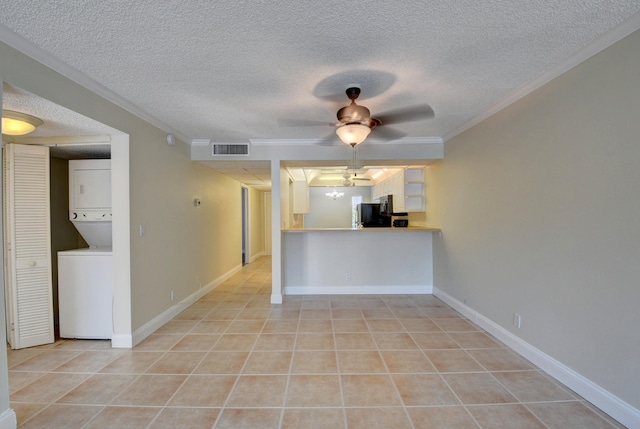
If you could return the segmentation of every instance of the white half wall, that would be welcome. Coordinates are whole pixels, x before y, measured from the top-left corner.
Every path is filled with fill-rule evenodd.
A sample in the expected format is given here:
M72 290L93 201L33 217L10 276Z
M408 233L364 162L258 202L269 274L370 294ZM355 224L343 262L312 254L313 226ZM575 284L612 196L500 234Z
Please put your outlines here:
M286 295L301 294L362 294L431 293L433 284L432 267L432 233L428 231L382 229L372 228L355 230L292 230L283 232L283 283Z

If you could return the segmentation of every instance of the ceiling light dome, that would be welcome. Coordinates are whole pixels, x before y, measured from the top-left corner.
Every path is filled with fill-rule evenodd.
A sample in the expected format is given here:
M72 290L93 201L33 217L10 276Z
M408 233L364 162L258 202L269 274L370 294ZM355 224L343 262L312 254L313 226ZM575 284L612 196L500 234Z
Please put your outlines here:
M33 116L26 114L9 110L2 110L2 134L6 135L17 136L25 135L31 133L39 126L43 124L43 121Z
M371 128L365 125L359 124L346 124L341 126L336 129L336 133L342 142L349 145L354 146L363 142L367 137L371 131Z

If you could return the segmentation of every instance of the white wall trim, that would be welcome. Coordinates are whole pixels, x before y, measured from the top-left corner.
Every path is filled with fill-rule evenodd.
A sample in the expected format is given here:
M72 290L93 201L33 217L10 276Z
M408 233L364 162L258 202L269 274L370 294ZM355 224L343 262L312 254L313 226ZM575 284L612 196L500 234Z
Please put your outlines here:
M114 334L111 339L111 347L114 348L132 348L133 346L132 339L132 335L126 334Z
M137 345L146 338L198 300L238 272L242 269L242 265L238 265L226 273L196 291L178 303L172 306L133 332L132 345ZM113 339L112 346L113 347Z
M434 287L433 294L447 304L505 344L519 354L599 408L622 424L630 428L640 428L640 411L560 362L528 343L509 331L450 295Z
M432 294L432 286L428 285L407 285L403 286L397 285L385 285L381 286L289 286L285 287L285 295L337 295L380 294Z
M443 136L443 141L446 142L502 110L546 84L595 55L610 46L626 37L640 28L640 13L636 13L604 35L595 40L571 57L559 64L536 79L526 83L517 89L459 127Z
M0 413L0 429L15 429L17 426L17 420L16 415L13 409L10 408Z
M444 142L443 138L439 136L426 136L422 137L405 137L392 141L373 138L367 138L367 145L401 145L408 144L425 145L429 144L438 146L442 146ZM250 143L255 146L307 146L316 145L323 141L320 139L266 139L257 138L255 139L249 139ZM344 144L336 137L334 144L336 146L343 146Z
M263 251L260 252L250 258L249 263L253 263L254 262L261 257L265 255L265 252Z
M132 348L132 342L131 267L130 202L130 139L128 134L111 136L111 149L112 189L119 192L112 192L112 201L113 219L112 223L113 239L113 324L112 347L117 348Z
M282 304L283 302L283 298L282 294L272 294L271 297L270 303L273 304Z

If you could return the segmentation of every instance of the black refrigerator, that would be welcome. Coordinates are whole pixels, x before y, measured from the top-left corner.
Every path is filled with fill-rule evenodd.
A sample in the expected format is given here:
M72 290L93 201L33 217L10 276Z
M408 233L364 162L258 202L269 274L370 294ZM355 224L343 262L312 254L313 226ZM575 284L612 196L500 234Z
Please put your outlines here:
M380 204L376 203L362 203L358 205L358 220L359 224L363 227L391 227L391 216L386 216L380 215Z

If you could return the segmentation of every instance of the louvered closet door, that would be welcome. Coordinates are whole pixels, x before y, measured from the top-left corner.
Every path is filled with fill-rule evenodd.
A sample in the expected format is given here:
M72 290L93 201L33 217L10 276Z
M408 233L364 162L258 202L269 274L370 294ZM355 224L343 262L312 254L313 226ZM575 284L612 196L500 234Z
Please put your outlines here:
M9 342L12 348L17 349L54 342L52 291L50 230L49 151L47 147L7 144L5 154L5 236L7 253L6 270L7 324Z

